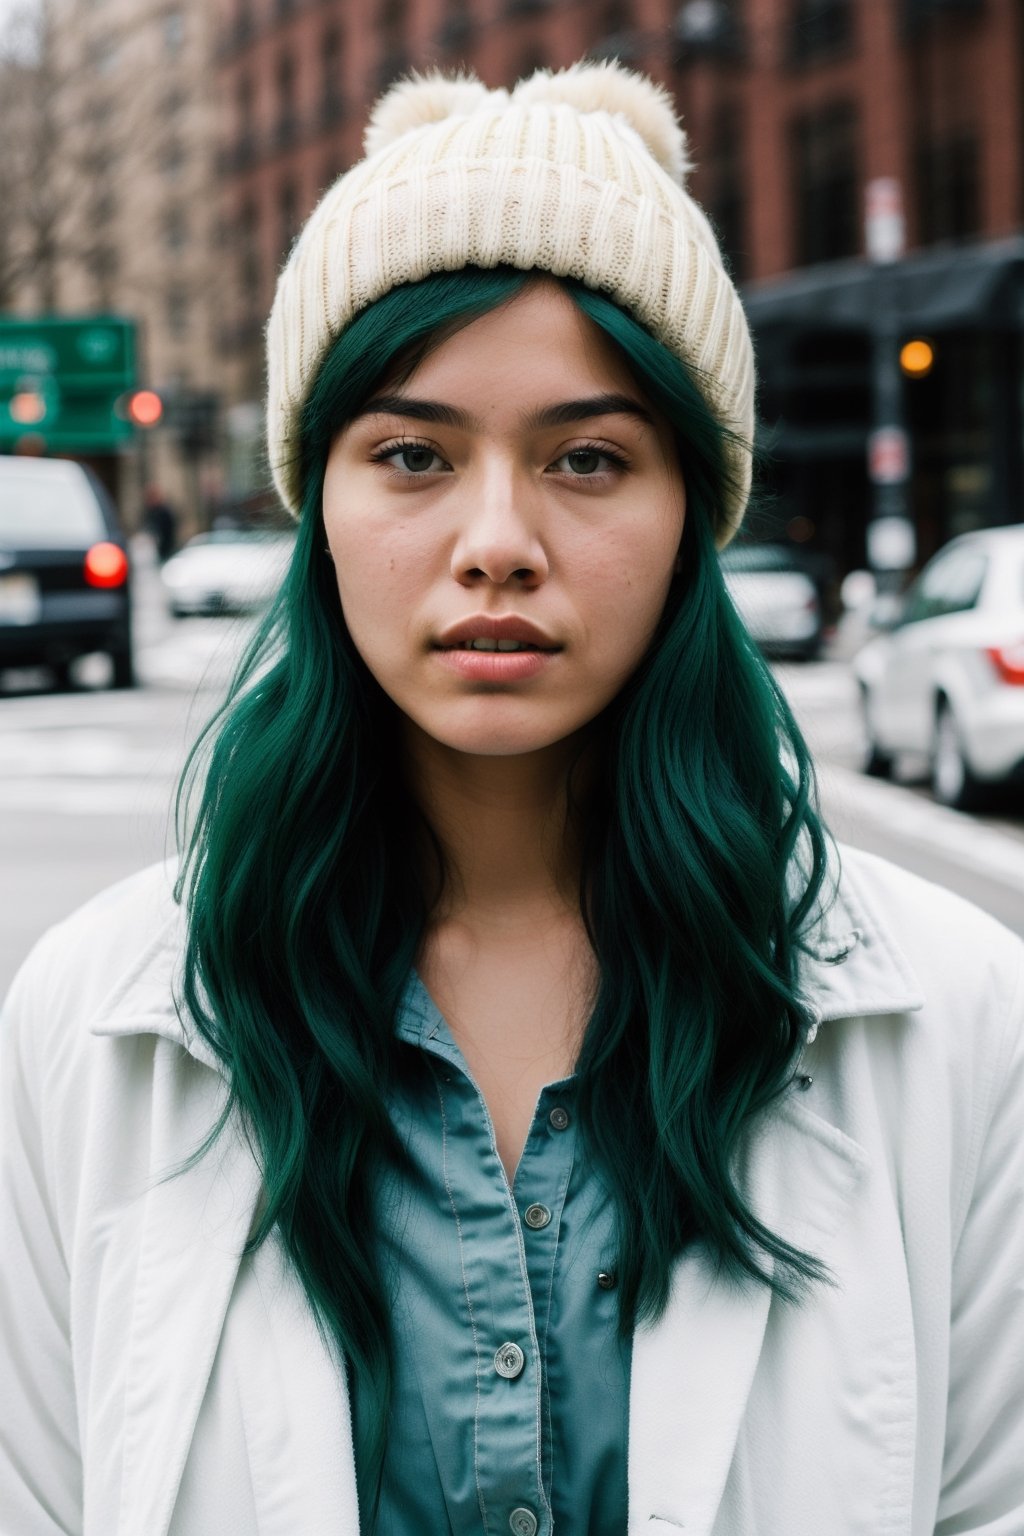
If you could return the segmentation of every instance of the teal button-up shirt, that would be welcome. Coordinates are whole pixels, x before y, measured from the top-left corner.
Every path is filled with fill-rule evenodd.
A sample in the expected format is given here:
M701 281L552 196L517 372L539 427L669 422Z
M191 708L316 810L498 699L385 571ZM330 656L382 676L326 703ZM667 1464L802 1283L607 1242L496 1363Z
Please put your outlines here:
M630 1345L617 1337L613 1212L609 1195L585 1162L576 1127L573 1078L543 1088L511 1188L499 1157L488 1110L446 1023L417 974L412 972L400 1012L397 1034L411 1047L390 1107L394 1123L411 1162L408 1173L383 1179L377 1195L377 1227L382 1276L393 1302L396 1376L377 1536L552 1535L623 1536L627 1521L627 1452Z

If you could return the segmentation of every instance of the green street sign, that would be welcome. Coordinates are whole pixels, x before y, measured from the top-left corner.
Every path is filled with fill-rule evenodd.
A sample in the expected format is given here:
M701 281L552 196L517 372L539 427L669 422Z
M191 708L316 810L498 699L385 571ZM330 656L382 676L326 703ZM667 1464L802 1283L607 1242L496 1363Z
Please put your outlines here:
M24 374L57 376L64 387L82 386L88 388L111 387L120 391L133 386L135 374L135 327L132 321L112 317L108 318L30 320L0 318L0 383L6 384L14 377Z
M46 450L110 452L133 436L133 427L115 408L120 397L135 386L135 322L117 316L76 319L45 317L37 319L0 318L0 448L15 446L26 434L42 440Z

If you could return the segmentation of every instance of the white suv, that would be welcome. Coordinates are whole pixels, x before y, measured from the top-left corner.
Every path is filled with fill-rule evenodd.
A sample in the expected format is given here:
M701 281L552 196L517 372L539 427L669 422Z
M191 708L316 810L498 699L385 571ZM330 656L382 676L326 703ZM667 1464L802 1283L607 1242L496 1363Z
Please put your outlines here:
M941 802L966 810L980 801L987 786L1024 781L1024 524L983 530L953 539L927 564L905 595L895 627L865 644L852 663L860 688L867 742L867 772L885 776L899 754L921 754L931 759L933 791Z

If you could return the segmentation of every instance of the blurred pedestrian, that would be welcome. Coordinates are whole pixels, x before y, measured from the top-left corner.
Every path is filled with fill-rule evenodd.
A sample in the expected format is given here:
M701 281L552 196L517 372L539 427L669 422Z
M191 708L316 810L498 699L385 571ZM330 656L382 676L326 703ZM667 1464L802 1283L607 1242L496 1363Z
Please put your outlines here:
M13 987L4 1038L0 1491L11 1530L379 1532L853 1536L853 1532L1010 1536L1024 1528L1021 944L969 905L874 858L832 845L815 808L812 765L790 711L729 603L718 562L747 505L754 380L749 331L708 222L685 190L685 140L663 91L615 64L586 64L501 91L432 75L400 83L374 109L364 159L325 193L281 274L268 334L270 462L300 531L290 574L193 766L198 800L178 876L151 870L97 899L42 941Z
M157 485L147 485L144 494L144 526L153 539L158 559L162 565L173 555L177 546L177 515Z

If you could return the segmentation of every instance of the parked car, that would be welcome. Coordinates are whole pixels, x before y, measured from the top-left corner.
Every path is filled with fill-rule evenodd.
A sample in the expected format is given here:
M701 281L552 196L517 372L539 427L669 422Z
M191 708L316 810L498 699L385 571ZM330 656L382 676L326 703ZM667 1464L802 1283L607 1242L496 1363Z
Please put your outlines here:
M721 564L729 593L750 634L768 656L812 659L820 653L823 634L822 606L816 580L800 553L784 545L766 544L731 544L721 554Z
M78 657L94 651L107 651L113 663L113 685L125 688L133 683L129 558L113 505L99 481L84 466L69 460L0 456L0 668L46 664L64 686L70 681L70 666Z
M927 564L907 592L888 631L869 641L854 657L853 666L860 689L867 745L866 771L887 776L899 754L925 755L930 761L933 792L942 803L967 809L983 800L987 787L1024 781L1024 525L979 530L952 540Z
M162 567L161 575L171 612L176 616L252 612L267 606L278 590L292 554L295 540L294 532L230 527L195 536Z

